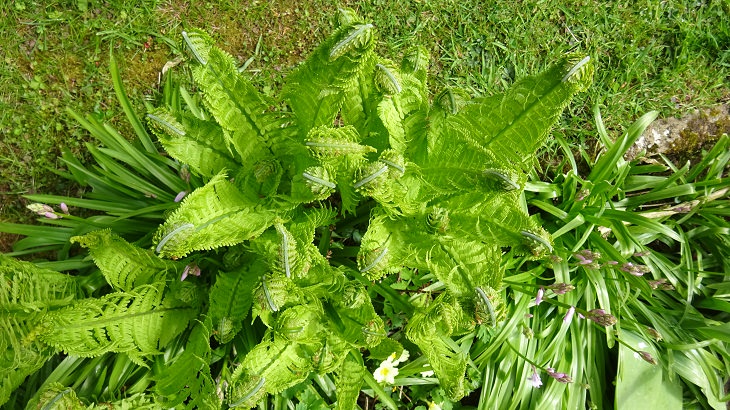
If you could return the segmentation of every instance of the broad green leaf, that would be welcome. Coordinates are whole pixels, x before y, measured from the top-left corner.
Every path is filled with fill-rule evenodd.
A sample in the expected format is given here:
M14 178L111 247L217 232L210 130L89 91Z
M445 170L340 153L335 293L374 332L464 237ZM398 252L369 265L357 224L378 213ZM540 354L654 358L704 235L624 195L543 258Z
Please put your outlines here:
M670 381L667 374L660 365L653 365L643 360L640 355L625 346L619 345L619 364L616 382L616 408L630 410L634 409L641 410L651 408L659 408L669 410L682 409L682 386L676 381ZM637 350L646 352L657 358L658 354L657 350L638 335L630 331L624 330L621 335L623 340Z

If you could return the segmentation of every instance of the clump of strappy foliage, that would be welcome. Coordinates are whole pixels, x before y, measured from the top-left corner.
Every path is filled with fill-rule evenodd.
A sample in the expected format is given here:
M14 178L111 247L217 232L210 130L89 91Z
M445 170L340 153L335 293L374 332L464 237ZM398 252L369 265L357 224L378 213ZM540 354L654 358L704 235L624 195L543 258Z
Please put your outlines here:
M426 79L429 57L425 50L416 46L398 64L375 54L375 29L350 12L343 12L340 27L299 67L287 77L281 100L265 99L237 69L233 58L213 45L211 37L197 30L184 33L184 45L194 59L192 73L203 101L183 90L147 115L148 124L169 156L189 169L195 181L204 181L178 205L144 205L150 216L139 224L165 218L152 235L139 235L140 224L116 230L121 218L139 218L143 212L115 214L117 219L93 219L93 224L62 218L80 234L70 239L87 250L108 287L86 286L97 294L84 295L76 277L2 259L2 294L9 308L3 310L3 370L14 369L3 381L1 401L27 376L59 352L88 358L110 353L126 354L128 366L152 366L152 378L136 378L134 387L164 407L185 406L189 408L253 407L270 394L278 394L320 374L334 374L338 409L353 409L364 381L377 390L371 372L364 366L363 351L378 359L404 349L388 332L372 301L376 294L408 316L404 334L430 365L446 395L456 401L470 390L465 384L468 353L451 338L503 320L507 311L502 292L501 248L510 247L517 253L539 255L551 250L550 236L527 213L521 195L534 155L570 98L590 83L593 68L587 58L570 56L538 76L521 79L507 93L472 100L448 89L430 102ZM377 280L406 269L427 272L443 284L443 292L413 299L378 285ZM99 195L122 189L116 181L81 172L92 186L104 185ZM168 166L177 166L148 150L139 157L116 156L118 160L142 164L151 157ZM42 397L76 399L73 391L51 383ZM143 176L129 191L149 192ZM153 198L175 196L174 182ZM150 180L166 175L153 169ZM105 167L110 176L124 171ZM181 274L202 271L181 281Z

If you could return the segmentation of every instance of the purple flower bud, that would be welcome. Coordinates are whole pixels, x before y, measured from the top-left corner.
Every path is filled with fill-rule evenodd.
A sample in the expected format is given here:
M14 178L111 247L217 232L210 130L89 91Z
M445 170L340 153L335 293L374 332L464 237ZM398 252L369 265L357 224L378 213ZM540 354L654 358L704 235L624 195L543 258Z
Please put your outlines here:
M186 266L184 269L180 280L183 281L187 278L188 275L199 276L201 275L201 271L199 267L195 264L194 263Z
M62 201L59 205L63 213L67 215L69 214L69 210L67 205L63 202Z
M45 212L44 215L46 218L51 219L58 219L61 217L53 212Z
M552 368L547 368L546 371L549 375L549 376L562 383L570 383L573 381L571 377L565 373L561 373L555 372L556 371Z
M638 351L639 356L645 361L653 365L657 365L657 361L653 358L651 354L645 351Z
M535 306L538 306L542 301L544 293L544 289L541 287L540 287L537 292L535 300Z
M562 295L575 289L575 288L576 287L571 284L563 283L556 283L547 287L549 288L548 289L552 290L555 294Z
M187 183L189 184L191 175L189 169L187 165L184 165L180 170L180 175L181 179Z
M651 288L657 290L655 289L662 290L673 290L675 289L673 285L672 284L667 282L667 279L663 278L659 278L661 279L651 281L647 281Z
M622 265L620 269L622 271L630 274L636 276L642 276L651 270L645 265L636 265L630 262L627 262Z
M27 208L33 212L34 212L41 216L45 216L46 213L50 212L54 212L53 208L48 205L40 203L31 203L33 204L27 205Z
M642 252L637 252L632 255L635 257L641 257L650 255L650 252L648 251L640 251Z
M592 263L594 261L591 259L589 259L584 256L580 254L576 254L574 255L578 260L579 258L579 264L583 265Z
M568 310L566 314L563 319L564 322L570 322L575 312L575 307L573 306L571 306Z
M608 261L604 264L609 265L610 265L614 266L620 264L618 263L620 262L616 261L610 260L612 261Z
M187 191L182 191L178 193L174 199L174 202L179 202L187 195Z
M588 318L596 323L605 327L614 325L617 321L616 317L612 315L607 313L602 309L594 309L588 312Z
M652 328L647 328L647 332L657 341L661 341L663 338L663 336L656 330Z
M590 196L590 190L586 189L581 189L576 196L575 201L578 202L583 201L589 194Z

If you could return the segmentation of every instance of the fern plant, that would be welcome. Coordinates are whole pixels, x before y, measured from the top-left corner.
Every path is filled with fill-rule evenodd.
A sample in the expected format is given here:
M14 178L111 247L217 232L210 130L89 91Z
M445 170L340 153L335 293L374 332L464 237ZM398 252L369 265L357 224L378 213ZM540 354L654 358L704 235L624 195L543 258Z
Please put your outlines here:
M163 106L149 110L146 122L174 163L144 146L145 155L117 155L128 164L166 163L135 177L140 189L156 187L169 202L146 209L165 214L153 233L61 215L61 221L80 234L69 239L84 248L97 269L85 276L67 275L8 260L3 299L15 298L3 312L3 332L12 335L4 368L10 368L28 353L37 359L4 382L0 401L6 400L22 379L58 352L87 358L110 354L127 356L131 368L150 367L151 378L137 378L135 386L151 402L166 408L253 407L270 397L302 396L305 384L328 380L336 387L335 408L353 409L363 388L394 409L396 405L373 378L365 360L402 354L404 344L418 347L412 357L431 366L445 395L456 402L476 386L467 380L468 349L453 338L505 320L507 309L502 287L502 249L538 259L552 250L550 235L528 214L522 192L537 151L570 98L590 84L593 67L588 57L570 55L537 76L521 79L507 93L472 99L448 89L431 100L427 83L428 53L419 46L407 52L400 64L375 54L375 28L350 11L342 11L339 28L287 77L281 100L268 100L238 71L233 58L215 46L211 37L197 29L183 33L199 98L180 87ZM438 291L409 296L377 282L405 270L428 273ZM34 403L77 402L76 394L49 380L33 397ZM40 277L17 276L32 268L52 278L26 302L18 302L14 289ZM409 317L404 329L388 328L381 315L384 303ZM167 177L170 170L190 169L189 186ZM94 179L101 191L119 190L118 181ZM177 191L191 190L178 205L170 201ZM103 285L81 289L90 276ZM106 167L111 176L124 172L117 167ZM19 312L15 305L31 306L30 312ZM123 394L116 390L105 397L118 398Z

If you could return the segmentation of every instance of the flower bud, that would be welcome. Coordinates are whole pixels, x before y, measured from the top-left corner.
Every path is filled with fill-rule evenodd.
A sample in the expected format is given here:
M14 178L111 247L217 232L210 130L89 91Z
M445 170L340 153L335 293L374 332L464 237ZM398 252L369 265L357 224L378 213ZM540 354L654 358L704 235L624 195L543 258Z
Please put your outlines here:
M616 317L612 315L607 313L602 309L594 309L590 311L589 310L587 318L605 327L614 325L617 321Z
M562 295L566 293L575 289L575 288L576 287L571 284L563 283L555 283L555 284L548 286L548 289L552 290L555 294Z
M638 351L639 356L645 361L653 365L657 365L658 362L653 357L651 354L645 351Z

